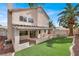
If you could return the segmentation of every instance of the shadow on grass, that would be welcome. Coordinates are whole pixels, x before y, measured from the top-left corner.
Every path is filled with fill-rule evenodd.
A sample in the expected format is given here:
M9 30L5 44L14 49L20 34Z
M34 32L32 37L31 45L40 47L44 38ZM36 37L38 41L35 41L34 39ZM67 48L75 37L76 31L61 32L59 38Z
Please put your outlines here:
M67 43L71 43L72 42L72 38L60 37L56 37L58 38L53 38L47 41L46 42L47 46L50 47L54 47L52 45L55 43L60 44Z

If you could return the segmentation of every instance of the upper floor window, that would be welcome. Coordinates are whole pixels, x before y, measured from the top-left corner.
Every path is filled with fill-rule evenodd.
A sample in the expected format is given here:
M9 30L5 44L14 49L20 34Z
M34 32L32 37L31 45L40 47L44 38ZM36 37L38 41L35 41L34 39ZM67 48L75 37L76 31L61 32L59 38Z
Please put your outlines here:
M19 17L20 21L23 21L24 20L23 16L21 16Z
M27 22L27 17L20 16L19 18L21 22L22 21Z
M25 16L24 21L27 22L27 17L26 18Z
M19 20L23 22L27 22L27 19L29 23L33 23L33 21L34 23L33 18L23 17L25 16L21 16L20 15Z
M28 18L28 22L33 23L33 19L32 18Z

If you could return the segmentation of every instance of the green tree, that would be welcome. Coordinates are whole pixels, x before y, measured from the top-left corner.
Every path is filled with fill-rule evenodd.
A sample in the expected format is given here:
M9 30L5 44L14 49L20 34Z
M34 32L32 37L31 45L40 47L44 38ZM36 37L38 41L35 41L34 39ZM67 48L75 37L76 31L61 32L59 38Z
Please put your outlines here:
M27 4L31 7L29 8L34 8L41 7L45 4L43 3L29 3Z
M79 4L78 4L75 6L74 7L71 3L67 3L65 9L64 7L63 11L58 14L59 15L58 22L59 20L59 25L60 25L66 28L69 28L69 36L73 36L73 30L74 26L78 25L77 24L77 20L78 22L77 17L78 15L79 17L79 12L78 7L79 9Z
M49 21L49 25L50 29L52 27L56 28L55 27L52 21Z

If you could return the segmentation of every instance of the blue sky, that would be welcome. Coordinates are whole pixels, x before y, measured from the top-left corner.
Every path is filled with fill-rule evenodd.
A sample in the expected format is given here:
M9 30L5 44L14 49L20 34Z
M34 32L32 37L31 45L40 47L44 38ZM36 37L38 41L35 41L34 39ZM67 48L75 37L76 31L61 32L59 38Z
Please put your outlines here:
M60 13L66 5L65 3L45 3L43 6L44 9L50 18L53 22L53 23L57 28L59 26L58 23L57 19L58 21L58 15L57 17L58 13ZM7 7L5 3L0 3L0 24L4 25L5 27L7 24ZM29 5L26 3L15 3L14 5L13 3L13 7L14 9L19 8L29 8ZM75 5L74 3L73 5Z

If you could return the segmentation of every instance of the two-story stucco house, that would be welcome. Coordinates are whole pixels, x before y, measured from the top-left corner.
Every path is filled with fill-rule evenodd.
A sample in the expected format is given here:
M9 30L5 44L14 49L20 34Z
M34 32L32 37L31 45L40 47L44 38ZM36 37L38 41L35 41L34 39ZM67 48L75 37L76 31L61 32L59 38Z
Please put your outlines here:
M11 11L11 15L12 21L11 19L9 20L8 21L8 37L9 39L13 38L13 42L15 51L18 51L27 47L29 47L29 45L35 44L48 40L50 35L49 32L49 18L45 11L44 11L42 7L37 7L39 8L34 8L20 9L15 9Z

